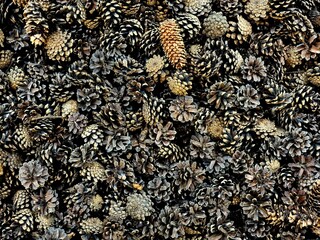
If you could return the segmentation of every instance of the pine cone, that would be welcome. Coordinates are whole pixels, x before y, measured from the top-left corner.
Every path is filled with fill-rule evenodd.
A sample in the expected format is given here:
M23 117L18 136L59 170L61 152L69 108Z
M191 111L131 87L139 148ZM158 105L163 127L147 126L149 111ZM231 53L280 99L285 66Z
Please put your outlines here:
M229 25L227 21L227 18L220 12L213 12L205 19L203 24L204 30L203 29L204 34L212 39L215 39L221 37L228 31Z
M9 82L11 88L15 90L19 87L27 84L26 74L24 73L23 69L20 68L16 66L14 68L10 68L10 69L7 74L7 78Z
M23 231L30 232L33 230L34 226L34 220L32 212L30 209L22 209L14 214L12 217L14 227L15 226L19 226L21 227Z
M0 50L0 69L2 69L8 67L11 63L12 58L13 54L10 50Z
M106 178L106 174L105 176L106 171L102 164L96 161L91 162L85 163L83 167L80 172L80 175L85 177L87 180L96 182L100 181L104 181Z
M245 12L248 16L251 19L256 22L267 19L267 13L271 10L269 5L268 0L248 0L250 1L246 3L245 8Z
M15 194L13 198L13 209L16 211L23 210L21 209L29 208L30 206L30 196L27 190L18 190Z
M300 54L297 48L293 46L287 46L285 49L285 61L287 66L294 68L296 66L301 64L302 63L302 59Z
M30 40L35 46L44 44L48 35L49 31L49 26L48 21L41 7L41 0L29 0L25 7L24 8L23 14L23 18L26 24L25 25L25 29L28 35L30 35Z
M176 20L182 30L183 30L182 33L181 32L183 38L192 39L197 35L199 34L201 28L201 24L197 16L192 14L186 13L181 13L176 15Z
M187 55L185 47L182 36L181 35L179 26L175 20L173 19L169 19L160 23L159 32L160 30L160 38L161 44L165 53L172 65L173 65L178 69L179 69L183 68L186 64L187 63L186 59L186 55Z
M212 8L211 6L212 4L210 0L185 0L184 2L186 10L186 12L188 12L197 16L201 16L206 15L210 12Z
M67 32L63 32L59 30L50 35L47 40L45 48L46 48L49 59L59 61L70 61L70 56L73 50L72 49L74 41L71 37L71 34Z
M174 77L170 77L167 79L169 88L173 94L181 96L183 96L187 95L187 91L192 89L192 82L193 78L192 75L191 75L184 70L180 71L176 71L173 76Z
M231 21L229 21L229 29L226 35L226 37L230 38L234 40L235 44L241 44L246 41L248 41L248 38L251 36L252 32L252 27L250 23L246 19L241 16L237 16L237 22Z

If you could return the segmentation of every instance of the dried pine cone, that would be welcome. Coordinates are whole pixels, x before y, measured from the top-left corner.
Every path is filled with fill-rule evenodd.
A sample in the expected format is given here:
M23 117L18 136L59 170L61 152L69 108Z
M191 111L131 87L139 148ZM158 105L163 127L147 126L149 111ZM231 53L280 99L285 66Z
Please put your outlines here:
M81 232L88 234L101 234L103 229L103 222L98 218L88 218L86 219L81 221L80 224L81 228Z
M269 4L268 0L250 0L246 3L245 8L245 12L251 20L252 20L257 23L258 22L264 20L268 18L268 12L271 10Z
M18 126L14 134L14 141L17 146L23 150L30 148L33 144L33 139L30 131L27 126L21 125L19 126Z
M190 96L187 96L183 97L177 97L175 100L171 101L170 108L169 106L170 115L173 120L178 121L183 123L188 122L193 120L197 112L197 106L198 105L193 102L193 98Z
M27 189L31 188L34 190L38 189L39 187L43 187L48 179L49 175L48 174L48 168L44 166L41 165L38 161L32 160L33 161L26 162L20 167L19 172L19 181L20 179L22 185Z
M74 114L78 112L78 104L76 100L68 100L68 101L62 104L61 109L61 114L63 118L67 118L72 114Z
M11 88L15 90L19 87L24 86L27 84L27 77L23 70L23 69L20 68L16 66L14 68L10 68L10 69L7 74L7 78L9 82Z
M228 31L229 27L229 25L226 17L220 12L211 12L211 13L204 21L203 26L204 28L203 33L207 36L212 39L214 39L218 38L222 36Z
M92 124L85 127L81 134L81 136L84 140L85 143L88 143L93 146L94 149L98 149L98 146L102 145L105 137L102 129L100 129L98 124Z
M62 62L71 60L70 56L73 51L73 45L74 41L71 37L71 34L65 31L65 32L59 30L49 35L46 43L45 48L47 50L47 54L49 58L49 59L57 61L62 61Z
M23 231L30 232L33 230L34 226L34 218L31 210L26 208L27 209L23 209L15 213L14 214L12 217L13 225L16 226L20 226Z
M30 37L30 39L31 43L35 45L35 46L44 44L46 41L47 37L49 33L49 25L48 20L45 15L41 7L41 0L29 0L25 7L24 8L23 14L23 18L25 22L25 28L26 32Z
M302 59L300 54L297 48L298 47L291 46L289 46L285 48L285 61L288 66L293 68L302 63Z
M160 99L155 97L151 97L148 99L144 99L143 103L142 110L143 117L146 123L151 126L156 126L160 120L165 114L164 110L165 104L164 106L165 102L164 99L160 98Z
M185 39L192 39L200 33L201 25L201 24L197 16L189 13L181 13L176 15L176 20L182 30L182 37Z
M224 110L230 108L235 97L234 93L234 89L231 83L225 82L220 82L216 83L211 86L207 95L208 103L212 105L216 109Z
M151 214L154 210L152 206L153 204L149 197L144 193L142 194L137 193L133 193L127 197L126 212L134 219L141 220L145 220L145 218L151 215Z
M85 177L87 180L96 182L100 181L104 181L106 178L106 171L103 165L96 161L92 161L94 162L88 162L83 165L81 170L80 171L80 175Z
M169 19L160 23L159 31L160 33L160 38L161 44L165 53L171 64L175 66L178 69L183 68L186 64L186 55L187 55L184 43L180 31L181 31L179 26L175 20L173 19Z
M251 55L250 57L245 60L245 64L243 66L242 71L244 79L246 79L249 81L253 80L255 82L260 82L262 77L266 77L267 75L267 70L265 66L264 65L264 61L260 58L261 57L257 58Z
M29 208L30 206L30 196L27 190L19 190L14 194L13 199L13 209L14 211L18 211L22 209Z
M13 53L9 50L0 50L0 69L2 69L7 67L11 64L12 56L13 58Z
M192 89L192 82L193 78L191 74L190 74L184 70L179 70L175 72L173 76L168 78L167 80L168 82L168 86L172 93L176 95L183 96L187 95L188 94L187 91Z
M221 139L223 134L223 130L225 126L225 122L224 124L223 120L216 118L212 118L214 119L209 119L207 123L207 128L208 134L212 137L217 139Z
M148 74L148 76L156 81L160 80L161 83L165 78L167 74L166 71L163 70L168 67L169 64L165 58L158 55L154 55L154 56L150 58L146 61L146 66L145 64L146 71Z
M252 32L252 27L250 23L246 19L241 16L237 16L237 22L231 21L229 21L229 27L226 37L230 38L234 40L235 44L241 44L245 41L248 41L248 38L251 36Z
M186 12L188 12L197 16L207 15L211 10L212 6L211 5L211 1L209 0L186 0L184 1L185 7Z
M313 68L308 70L307 72L307 76L308 82L309 82L315 86L320 87L320 67L318 66L317 66Z

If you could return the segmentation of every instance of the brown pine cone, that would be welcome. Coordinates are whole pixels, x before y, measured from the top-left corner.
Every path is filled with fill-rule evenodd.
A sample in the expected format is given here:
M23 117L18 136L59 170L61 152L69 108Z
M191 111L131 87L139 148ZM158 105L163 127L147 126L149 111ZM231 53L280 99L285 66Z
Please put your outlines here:
M161 23L159 28L160 36L160 40L164 51L171 64L173 64L177 69L181 69L182 68L186 65L186 57L187 53L186 52L185 47L182 36L181 35L179 26L174 19L169 19L162 22Z

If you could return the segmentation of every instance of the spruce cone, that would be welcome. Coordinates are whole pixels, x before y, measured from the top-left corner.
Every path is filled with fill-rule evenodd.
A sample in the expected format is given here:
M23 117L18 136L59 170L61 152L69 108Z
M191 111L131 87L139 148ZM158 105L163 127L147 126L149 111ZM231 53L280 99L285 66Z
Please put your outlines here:
M182 36L181 35L179 26L175 20L173 19L169 19L162 22L161 23L159 28L160 34L160 38L161 44L166 55L171 63L172 64L178 69L179 69L183 68L186 64L186 55L187 55L185 47Z

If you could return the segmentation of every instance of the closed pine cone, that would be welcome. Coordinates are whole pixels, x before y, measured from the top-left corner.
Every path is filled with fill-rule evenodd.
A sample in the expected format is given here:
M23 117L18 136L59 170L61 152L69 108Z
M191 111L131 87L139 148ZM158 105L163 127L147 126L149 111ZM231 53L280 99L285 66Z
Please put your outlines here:
M160 38L163 49L171 64L172 64L178 69L179 69L183 68L186 64L186 52L185 47L182 36L181 37L179 26L174 19L170 19L163 21L160 25L159 29L160 33Z

